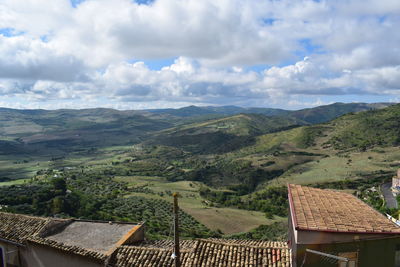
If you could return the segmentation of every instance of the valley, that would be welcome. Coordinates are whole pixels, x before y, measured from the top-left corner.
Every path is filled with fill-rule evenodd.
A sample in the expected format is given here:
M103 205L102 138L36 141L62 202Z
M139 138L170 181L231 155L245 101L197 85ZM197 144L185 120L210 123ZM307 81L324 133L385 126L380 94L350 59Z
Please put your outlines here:
M208 108L189 107L182 110L122 111L107 110L23 111L8 110L2 111L0 147L0 205L9 211L48 216L73 217L108 220L147 220L150 238L168 237L172 192L179 192L184 221L183 236L187 238L194 237L225 236L284 239L282 232L287 221L286 183L293 183L345 190L357 194L377 209L395 215L399 211L386 209L378 193L368 192L369 188L378 188L382 183L389 181L400 164L399 139L400 106L383 104L368 105L334 104L301 111L250 109L250 114L239 108ZM61 183L61 189L54 184ZM25 190L32 195L24 195ZM373 106L380 109L370 110ZM13 200L13 194L19 197Z

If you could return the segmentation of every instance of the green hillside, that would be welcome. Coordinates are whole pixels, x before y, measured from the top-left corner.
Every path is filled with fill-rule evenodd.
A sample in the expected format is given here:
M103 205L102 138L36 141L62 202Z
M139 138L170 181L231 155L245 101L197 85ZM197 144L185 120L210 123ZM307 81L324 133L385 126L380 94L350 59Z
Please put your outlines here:
M152 114L141 114L141 112L131 111L120 111L108 109L66 110L57 110L53 111L41 110L24 110L0 109L0 154L30 154L35 153L39 155L47 154L58 155L68 152L78 151L84 147L89 148L91 147L96 148L114 145L125 145L140 142L142 137L150 133L174 126L174 121L169 121L162 117Z
M210 120L198 123L189 124L176 127L159 132L149 143L154 144L159 144L177 147L195 153L222 153L234 150L251 144L255 141L254 137L265 133L279 131L290 128L296 127L304 123L291 118L281 117L269 117L259 114L239 114L232 116Z
M280 239L287 210L286 183L294 183L348 190L358 194L371 205L388 213L395 214L385 209L378 193L367 191L389 180L400 165L400 154L398 147L400 104L382 109L346 114L327 123L310 125L307 120L324 120L341 113L350 105L334 104L321 108L319 116L315 117L315 111L298 111L298 117L282 116L267 116L260 114L237 114L223 117L219 114L204 114L200 116L181 116L152 112L117 111L104 109L89 110L29 111L1 110L0 171L0 195L14 211L39 215L76 216L86 218L129 220L148 219L152 237L166 236L168 212L164 212L162 221L157 221L157 214L166 209L171 199L171 192L178 191L182 195L180 201L187 225L196 224L197 230L191 233L189 226L185 231L185 236L208 236L220 233L259 238L272 235ZM52 180L56 176L65 180L68 188L78 199L71 199L63 195L44 195ZM137 212L137 216L130 215L132 205ZM70 207L76 201L80 202L80 206ZM36 198L23 196L25 191ZM21 196L14 199L13 192ZM147 207L158 204L157 209Z
M146 111L155 114L171 115L172 116L184 118L189 118L205 116L215 117L220 116L230 116L238 114L260 114L268 116L281 116L289 117L312 124L327 122L347 113L364 111L382 108L392 105L392 103L334 103L332 104L299 110L288 110L269 108L257 108L249 107L249 108L233 106L227 106L215 107L211 106L205 107L190 106L177 109L161 109L148 110Z
M311 124L315 124L327 122L339 117L345 114L353 112L355 113L358 112L379 109L384 108L393 105L390 103L337 103L328 105L320 106L313 108L304 109L292 112L288 115L297 119L307 122Z
M395 105L384 109L376 110L354 114L349 114L332 122L331 125L335 129L328 143L332 144L337 149L345 149L358 148L364 150L376 146L398 146L400 143L400 105Z

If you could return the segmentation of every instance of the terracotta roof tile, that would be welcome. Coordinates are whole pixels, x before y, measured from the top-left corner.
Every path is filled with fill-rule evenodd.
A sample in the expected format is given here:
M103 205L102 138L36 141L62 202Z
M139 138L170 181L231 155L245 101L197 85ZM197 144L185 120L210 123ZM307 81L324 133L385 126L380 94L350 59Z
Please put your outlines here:
M225 266L290 266L291 260L290 251L285 243L281 242L242 240L208 239L200 239L196 240L188 240L180 242L182 246L181 257L182 266ZM118 249L111 264L116 267L139 266L153 267L164 266L173 266L173 260L171 257L173 249L173 245L172 241L154 241L140 244L136 246L123 246Z
M49 218L36 217L24 215L0 212L0 238L15 242L20 243L28 238L33 236L40 232L49 222Z
M61 250L66 252L88 257L103 261L109 256L95 249L90 249L80 246L69 244L48 238L47 239L46 233L51 232L51 229L60 225L65 225L75 220L65 220L61 219L37 217L10 213L0 212L0 238L10 241L22 244L26 242L31 242Z
M288 185L289 193L289 201L291 206L291 210L296 229L306 230L321 231L348 232L373 233L379 233L400 234L400 228L380 213L372 208L356 197L350 194L331 190L326 190L291 184Z

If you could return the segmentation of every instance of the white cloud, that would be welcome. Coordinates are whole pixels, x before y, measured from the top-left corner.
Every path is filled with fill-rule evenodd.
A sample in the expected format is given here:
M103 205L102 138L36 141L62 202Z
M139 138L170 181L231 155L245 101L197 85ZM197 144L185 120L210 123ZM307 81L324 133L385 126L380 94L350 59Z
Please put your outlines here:
M71 55L60 54L55 47L38 39L34 39L25 36L5 37L0 34L0 78L9 78L29 80L38 80L42 79L60 81L75 81L88 79L86 73L87 69L84 62Z
M266 63L278 63L281 59L290 57L290 48L294 46L293 40L271 30L269 26L263 24L262 20L268 11L269 6L267 2L230 0L210 1L184 0L186 1L164 0L155 1L151 6L137 4L131 0L97 1L87 1L82 3L74 10L67 0L57 0L48 5L47 1L30 1L26 2L9 0L0 6L2 13L7 14L0 21L1 27L9 27L36 36L49 35L50 41L60 52L73 55L96 67L107 65L112 61L124 60L128 58L139 59L182 56L201 59L209 64L218 65Z
M112 65L107 68L103 74L99 74L97 81L98 86L104 88L104 91L111 92L113 96L123 101L125 100L146 101L160 99L175 101L187 101L191 99L196 102L201 101L206 101L207 98L215 98L219 97L223 98L230 95L245 94L250 87L259 81L258 75L253 72L240 73L217 69L213 69L201 67L198 63L187 58L179 58L171 66L162 68L159 72L151 70L142 62L138 62L133 64L123 63Z
M359 94L380 94L397 95L400 88L400 47L400 5L398 0L354 0L318 1L306 0L296 1L218 0L156 0L150 5L140 5L130 0L86 0L74 8L68 0L3 0L0 4L0 28L8 28L8 34L0 34L0 96L16 96L34 101L56 100L73 101L102 98L122 106L129 102L140 103L181 103L263 105L271 103L284 106L288 104L288 96L313 96ZM175 62L158 70L150 69L147 59L177 58ZM269 65L267 69L261 72L252 71L249 67L257 64Z
M71 21L72 6L68 0L50 0L52 1L44 0L2 0L0 3L0 28L12 28L31 36L41 36L54 33L58 30L68 25Z

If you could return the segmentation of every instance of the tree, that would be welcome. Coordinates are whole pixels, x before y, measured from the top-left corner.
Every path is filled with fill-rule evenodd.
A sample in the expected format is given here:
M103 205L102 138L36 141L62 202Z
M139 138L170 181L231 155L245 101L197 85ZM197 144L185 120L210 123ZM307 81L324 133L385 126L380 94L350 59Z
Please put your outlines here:
M65 195L67 188L66 181L62 178L55 178L51 180L51 183L54 189L56 195Z

